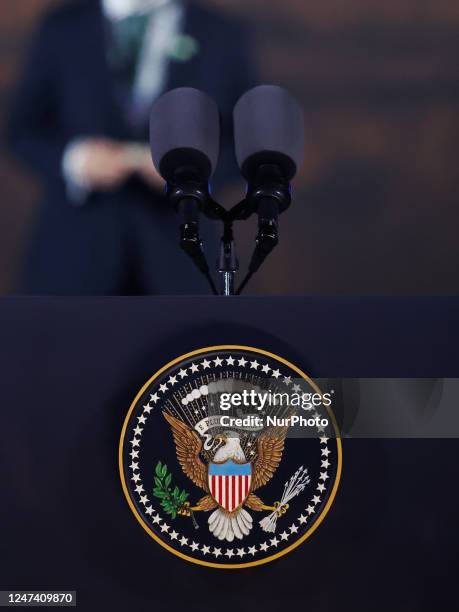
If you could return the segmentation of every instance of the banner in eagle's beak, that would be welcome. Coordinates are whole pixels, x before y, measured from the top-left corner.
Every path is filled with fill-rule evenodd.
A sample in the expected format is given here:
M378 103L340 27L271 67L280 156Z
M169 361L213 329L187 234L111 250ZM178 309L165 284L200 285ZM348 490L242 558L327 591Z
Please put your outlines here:
M240 464L234 463L231 459L222 464L209 463L208 480L210 492L215 501L223 508L231 513L242 504L248 496L250 489L252 474L252 467L250 463Z

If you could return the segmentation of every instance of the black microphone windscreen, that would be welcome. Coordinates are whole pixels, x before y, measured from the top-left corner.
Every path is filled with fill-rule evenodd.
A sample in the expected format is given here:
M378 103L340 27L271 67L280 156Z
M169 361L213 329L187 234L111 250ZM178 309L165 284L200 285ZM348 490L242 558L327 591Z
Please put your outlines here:
M237 103L234 110L234 125L236 158L244 175L248 178L260 163L280 163L283 167L288 179L292 178L303 162L304 156L304 117L302 108L289 92L280 87L271 85L263 85L254 88L243 94Z
M157 170L167 180L175 170L174 166L192 163L198 166L200 171L207 179L213 174L218 160L220 144L220 119L217 105L208 95L198 89L184 87L172 90L166 93L155 102L152 108L150 122L150 142L153 162Z

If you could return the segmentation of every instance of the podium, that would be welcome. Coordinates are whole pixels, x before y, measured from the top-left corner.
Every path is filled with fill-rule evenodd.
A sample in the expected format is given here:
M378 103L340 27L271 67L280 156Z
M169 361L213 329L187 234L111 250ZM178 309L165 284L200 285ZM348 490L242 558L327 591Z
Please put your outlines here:
M172 359L198 348L220 344L240 344L269 350L291 361L312 377L459 377L459 298L236 297L232 298L198 297L106 298L11 298L0 300L1 373L1 434L2 501L1 506L2 588L56 590L76 590L80 609L137 610L213 610L253 606L256 610L311 609L431 610L443 602L445 609L450 601L459 499L452 472L457 462L458 443L454 440L344 440L342 482L335 502L323 525L309 540L286 557L262 567L231 572L198 567L177 559L149 540L132 517L121 490L117 465L118 442L123 419L137 390L157 370Z

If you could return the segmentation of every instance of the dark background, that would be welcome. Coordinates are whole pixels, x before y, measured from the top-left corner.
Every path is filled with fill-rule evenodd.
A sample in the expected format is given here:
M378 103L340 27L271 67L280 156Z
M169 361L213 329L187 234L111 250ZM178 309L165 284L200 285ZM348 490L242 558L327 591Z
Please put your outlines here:
M457 271L459 255L457 194L459 183L457 164L459 145L458 82L459 52L459 4L453 0L334 0L321 3L306 0L205 0L241 18L252 28L254 48L262 81L283 84L298 96L306 112L306 163L297 181L296 204L282 219L282 245L251 285L251 291L259 293L369 294L456 294L459 289ZM38 187L4 151L0 150L0 293L11 293L17 268L34 214ZM8 104L34 25L51 0L2 0L0 7L0 129L6 125ZM248 257L255 231L251 223L240 234L241 257Z
M459 299L297 298L262 298L220 299L206 298L4 299L0 301L1 375L0 471L1 487L0 520L0 589L77 589L80 610L190 611L249 610L272 612L281 610L426 612L455 610L458 536L457 440L344 440L342 480L335 501L322 525L304 544L281 559L264 566L237 571L203 568L180 560L151 540L135 520L124 497L118 475L117 452L122 424L132 399L147 379L171 359L193 349L223 343L240 343L264 348L292 361L313 377L432 376L459 377ZM189 319L181 317L185 303Z

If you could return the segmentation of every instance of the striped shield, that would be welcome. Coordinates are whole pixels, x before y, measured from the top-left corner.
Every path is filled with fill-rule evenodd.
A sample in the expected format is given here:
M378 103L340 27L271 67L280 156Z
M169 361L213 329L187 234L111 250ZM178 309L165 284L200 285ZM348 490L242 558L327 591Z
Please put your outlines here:
M234 463L231 459L222 464L209 463L208 480L211 495L219 505L228 511L232 512L242 504L248 496L250 489L252 474L252 468L250 463L240 464Z

